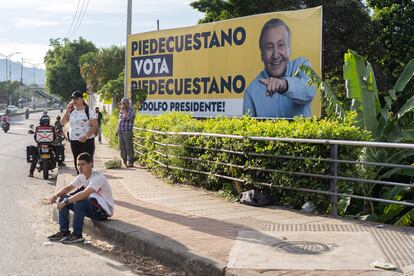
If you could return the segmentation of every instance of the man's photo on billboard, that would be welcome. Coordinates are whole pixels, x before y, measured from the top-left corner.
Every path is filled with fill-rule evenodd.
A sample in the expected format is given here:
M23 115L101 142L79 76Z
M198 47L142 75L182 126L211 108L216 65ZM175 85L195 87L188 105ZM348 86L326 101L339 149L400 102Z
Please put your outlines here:
M305 57L299 57L290 61L291 51L291 32L287 24L280 19L275 18L266 22L262 28L259 40L259 47L264 68L249 85L245 92L243 102L243 114L248 114L254 117L267 117L290 118L297 116L311 117L311 104L316 92L316 88L308 84L309 79L304 72L298 70L302 64L310 66L310 62ZM306 47L305 43L302 47Z

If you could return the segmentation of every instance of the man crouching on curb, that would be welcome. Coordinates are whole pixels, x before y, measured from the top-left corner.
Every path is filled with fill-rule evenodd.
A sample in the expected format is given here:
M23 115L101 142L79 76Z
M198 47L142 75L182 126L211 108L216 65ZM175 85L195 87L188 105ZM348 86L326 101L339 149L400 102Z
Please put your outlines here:
M65 244L70 244L85 241L82 235L82 231L85 215L93 220L102 221L113 215L114 203L110 186L104 175L92 169L93 167L92 159L89 153L83 152L77 158L77 163L80 174L69 184L61 189L48 200L51 205L58 200L57 205L59 212L59 219L60 231L57 233L48 237L49 241L60 241ZM73 234L69 230L69 209L73 211ZM73 190L77 189L84 187L86 189L74 194L68 194Z

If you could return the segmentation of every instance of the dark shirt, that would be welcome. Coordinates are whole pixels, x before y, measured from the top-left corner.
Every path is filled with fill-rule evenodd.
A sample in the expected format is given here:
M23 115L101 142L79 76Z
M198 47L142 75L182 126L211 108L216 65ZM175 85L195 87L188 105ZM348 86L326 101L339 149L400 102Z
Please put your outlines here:
M98 126L101 126L102 120L103 115L102 114L101 112L97 112L97 114Z

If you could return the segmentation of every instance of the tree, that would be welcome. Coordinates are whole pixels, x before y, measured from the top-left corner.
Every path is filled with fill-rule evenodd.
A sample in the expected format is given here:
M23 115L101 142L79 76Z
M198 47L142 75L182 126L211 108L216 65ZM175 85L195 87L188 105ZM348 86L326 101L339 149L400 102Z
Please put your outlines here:
M91 52L81 56L80 61L80 70L83 77L87 85L89 90L99 93L103 86L107 84L109 81L117 79L124 68L125 57L125 49L126 48L122 47L113 46L109 48L102 48L95 52Z
M125 63L125 48L123 47L112 46L109 48L103 48L98 52L97 59L97 64L99 64L98 70L98 78L99 82L98 86L98 90L109 81L117 79L124 69Z
M51 49L47 52L44 60L46 65L46 87L49 92L60 96L65 99L69 98L72 92L75 90L86 91L86 84L80 73L80 67L79 60L82 55L91 52L96 52L97 49L93 43L80 37L79 40L71 41L67 39L51 39L50 42Z
M367 3L373 12L372 18L375 30L374 44L376 48L371 51L376 54L372 58L380 67L380 68L388 78L381 88L382 90L386 90L390 89L399 77L400 72L404 69L404 67L414 56L414 1L410 0L368 0ZM404 92L399 94L392 108L393 112L397 112L407 101L413 93L414 89L414 83L412 80L408 85Z
M120 103L124 95L124 70L119 75L117 79L112 80L108 81L105 85L103 85L99 92L100 92L104 100L112 100L116 103ZM137 110L139 110L141 105L146 99L147 95L147 91L140 89L133 89L131 92L131 101Z
M11 102L13 104L17 105L17 102L20 96L18 92L22 91L21 90L21 86L20 82L14 81L2 81L4 82L0 82L0 103L7 103Z
M91 91L97 91L98 82L97 69L98 68L97 63L97 52L90 52L85 54L80 57L80 72L86 84L88 90Z
M103 99L108 100L112 99L116 102L120 102L124 94L124 71L123 71L119 74L118 78L111 80L105 83L101 88L99 92L102 95Z

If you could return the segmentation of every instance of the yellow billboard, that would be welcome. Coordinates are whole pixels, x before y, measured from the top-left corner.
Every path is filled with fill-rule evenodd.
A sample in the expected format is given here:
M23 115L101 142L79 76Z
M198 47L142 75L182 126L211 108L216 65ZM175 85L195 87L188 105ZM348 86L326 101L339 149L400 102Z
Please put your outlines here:
M297 115L312 116L320 116L320 98L314 87L309 86L307 76L298 69L302 64L309 65L321 76L322 26L322 7L310 9L262 14L182 28L135 34L128 36L128 59L129 63L128 78L129 89L144 89L148 95L140 111L144 113L157 114L173 111L190 112L199 117L218 116L240 116L244 114L259 117L277 117L290 118Z

